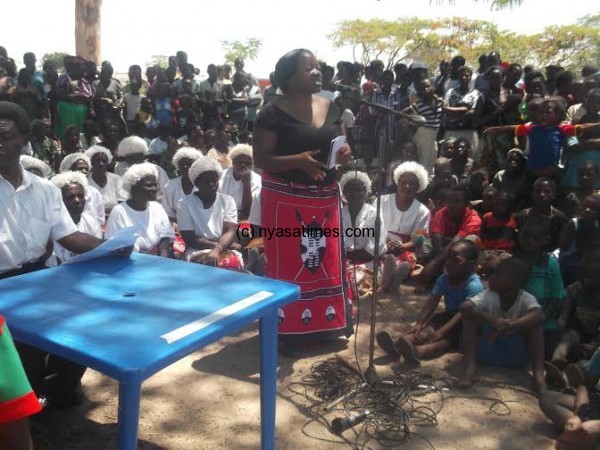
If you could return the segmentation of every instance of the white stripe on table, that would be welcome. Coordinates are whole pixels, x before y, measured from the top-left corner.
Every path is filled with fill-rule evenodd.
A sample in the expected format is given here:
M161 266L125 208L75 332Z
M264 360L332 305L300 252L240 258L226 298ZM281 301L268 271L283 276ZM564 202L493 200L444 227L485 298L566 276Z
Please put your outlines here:
M214 312L204 317L167 333L161 336L169 345L177 341L205 328L242 310L273 295L273 293L266 291L261 291L257 293L236 302L228 306Z

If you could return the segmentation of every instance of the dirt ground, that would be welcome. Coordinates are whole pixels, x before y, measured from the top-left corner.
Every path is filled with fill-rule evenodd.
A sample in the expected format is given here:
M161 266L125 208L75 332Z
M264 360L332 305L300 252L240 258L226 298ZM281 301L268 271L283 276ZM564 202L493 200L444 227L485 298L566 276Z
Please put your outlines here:
M139 450L260 449L259 354L258 329L254 326L223 339L191 355L153 376L144 383L139 428ZM419 427L414 430L428 439L437 450L464 449L490 450L553 449L556 433L537 407L536 397L528 393L529 377L525 371L481 368L482 381L465 393L452 388L440 414L436 427ZM89 369L83 379L86 400L80 408L44 413L31 422L36 450L100 450L116 448L118 386L116 382ZM310 371L313 364L338 354L349 361L354 361L354 338L315 346L307 350L302 357L294 358L280 354L277 408L277 449L336 449L351 448L319 423L305 424L311 419L306 399L291 392L288 387ZM400 332L415 319L424 297L413 294L411 287L402 287L402 294L380 299L377 314L377 328ZM440 377L458 378L462 372L462 355L448 354L438 359L422 363L420 371ZM370 300L362 302L357 347L360 362L365 368L368 358L368 344ZM375 361L379 375L410 370L404 364L391 360L376 347ZM510 408L510 414L502 416L491 413L489 409L492 402L481 397L503 399ZM430 448L421 440L414 438L399 447L411 450ZM347 431L344 436L351 438L353 432ZM383 448L373 443L371 449Z

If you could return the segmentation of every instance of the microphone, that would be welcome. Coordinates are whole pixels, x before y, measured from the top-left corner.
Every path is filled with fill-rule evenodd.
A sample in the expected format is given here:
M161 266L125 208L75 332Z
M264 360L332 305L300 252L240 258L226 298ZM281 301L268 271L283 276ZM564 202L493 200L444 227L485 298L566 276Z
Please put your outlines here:
M355 414L347 418L334 418L332 421L331 426L333 430L336 434L340 434L346 430L356 425L362 423L370 413L368 409L363 412L358 414Z
M360 89L356 87L352 86L350 86L339 83L335 82L337 83L330 83L329 88L330 86L330 90L334 91L343 92L354 92L359 93Z

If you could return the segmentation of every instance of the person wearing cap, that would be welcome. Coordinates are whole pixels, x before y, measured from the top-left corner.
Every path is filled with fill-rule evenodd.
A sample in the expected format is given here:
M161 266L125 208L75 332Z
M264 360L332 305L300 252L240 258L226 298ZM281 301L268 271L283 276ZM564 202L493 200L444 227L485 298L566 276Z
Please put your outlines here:
M85 211L86 201L86 189L88 185L88 181L83 173L74 171L67 171L54 176L51 180L61 191L63 202L79 231L85 233L89 234L98 238L102 238L102 230L96 218ZM75 254L67 250L57 242L54 242L53 254L59 259L59 263L63 263L74 257Z
M177 210L182 199L193 192L194 188L193 182L189 179L189 169L194 162L203 156L202 152L192 147L182 147L173 155L172 164L180 174L180 177L170 180L166 186L162 202L163 207L172 223L176 224L176 220Z
M59 173L62 173L70 171L78 171L87 177L91 168L91 162L89 157L84 153L77 152L67 155L62 161L59 168ZM104 210L102 194L94 187L88 184L85 189L86 201L86 212L87 212L98 220L99 224L104 224L106 219Z
M27 155L20 155L20 163L24 170L25 170L44 179L48 178L48 177L52 171L51 167L43 161L34 157Z
M78 254L87 252L101 244L101 239L78 230L63 202L61 191L51 182L26 171L20 163L20 150L27 141L32 126L26 112L18 105L7 102L0 102L0 209L4 218L0 223L0 254L0 279L6 278L44 269L46 248L49 239L55 240L70 252ZM22 343L16 343L20 357L32 387L38 395L44 395L50 404L58 406L69 406L81 403L83 398L80 382L83 372L79 366L56 356ZM0 350L0 373L5 374L4 355ZM5 397L5 385L0 382L0 403Z
M86 150L85 155L90 159L91 165L91 170L88 176L88 181L90 186L96 188L102 196L102 201L106 216L110 214L112 208L122 201L126 200L126 196L122 190L122 179L119 175L112 173L107 170L113 158L111 152L105 147L98 145L93 145Z
M172 257L172 244L175 238L175 233L167 215L160 203L156 201L157 192L158 174L154 165L150 163L133 164L127 171L123 178L123 189L129 196L128 200L115 206L112 210L107 221L106 232L106 237L110 238L123 228L135 227L137 238L133 248L135 252L155 254L164 257Z
M408 88L409 100L409 104L413 105L412 104L418 100L417 90L416 87L419 82L424 79L428 78L428 68L423 62L419 61L414 61L409 67L409 74L412 82Z
M229 195L235 200L239 215L245 218L248 217L252 204L253 197L260 194L261 186L261 178L257 173L252 170L254 162L253 157L252 146L245 144L239 144L232 148L229 155L232 161L232 166L224 171L219 181L219 192Z
M137 136L130 136L123 139L118 145L116 155L120 160L115 166L114 172L118 175L124 176L129 167L135 164L139 164L144 163L149 152L148 145L144 139ZM155 167L158 175L158 186L157 201L161 202L163 198L166 186L169 180L169 177L165 170L153 163L148 163Z
M214 159L208 156L203 156L194 162L189 170L189 178L197 189L183 198L177 211L177 222L182 236L186 244L185 260L208 265L217 266L225 252L230 250L239 249L239 245L234 244L238 217L235 201L231 196L218 192L219 180L223 171L219 163ZM235 258L234 263L239 267L230 267L237 268L244 266L239 252L234 251Z

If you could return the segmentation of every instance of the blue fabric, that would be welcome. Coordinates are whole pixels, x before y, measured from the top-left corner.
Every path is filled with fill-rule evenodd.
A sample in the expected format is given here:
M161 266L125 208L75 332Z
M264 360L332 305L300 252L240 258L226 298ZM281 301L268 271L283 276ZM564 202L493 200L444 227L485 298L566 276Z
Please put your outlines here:
M585 368L591 375L596 376L600 376L600 348L598 348L594 353L591 358L584 366Z
M527 165L531 171L555 166L559 163L560 157L560 153L564 140L564 134L558 126L550 127L535 126L530 131L528 136L529 146L529 151Z
M449 286L447 274L443 274L437 279L431 294L444 297L445 311L451 313L455 313L459 311L460 306L465 300L473 297L482 291L484 288L478 275L473 272L463 285L457 288L453 288Z
M529 355L526 343L522 334L518 332L505 335L506 336L498 337L492 342L488 341L493 329L489 324L485 324L478 340L477 351L477 360L480 364L492 366L500 366L514 368L520 368L527 364L529 360Z

